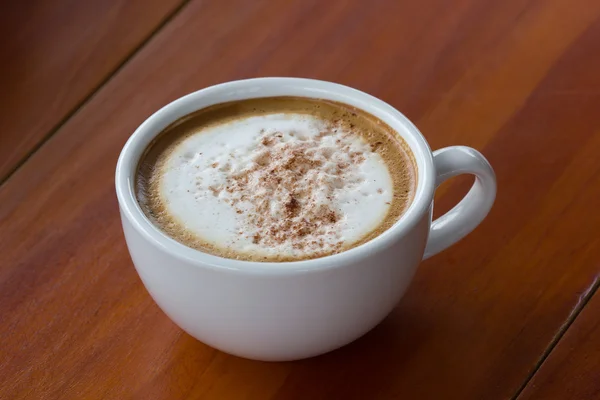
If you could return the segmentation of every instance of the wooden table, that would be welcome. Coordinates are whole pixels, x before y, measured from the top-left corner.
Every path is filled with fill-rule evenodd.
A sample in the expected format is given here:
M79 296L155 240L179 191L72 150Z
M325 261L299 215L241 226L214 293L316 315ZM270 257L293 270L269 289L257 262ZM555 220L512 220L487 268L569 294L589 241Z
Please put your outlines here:
M111 1L30 1L0 6L2 21L0 127L0 399L188 399L599 399L600 393L600 235L600 2L592 0L511 0L333 1L303 0L285 2L229 0ZM122 236L113 184L115 161L127 137L152 112L183 94L226 80L270 75L311 77L339 82L367 91L400 109L419 126L433 148L462 143L481 150L497 170L499 194L491 214L476 231L454 247L424 263L397 309L378 327L359 341L332 353L300 362L264 363L235 358L212 349L184 334L154 304L134 271ZM470 180L458 178L437 190L437 214L451 207L467 190Z

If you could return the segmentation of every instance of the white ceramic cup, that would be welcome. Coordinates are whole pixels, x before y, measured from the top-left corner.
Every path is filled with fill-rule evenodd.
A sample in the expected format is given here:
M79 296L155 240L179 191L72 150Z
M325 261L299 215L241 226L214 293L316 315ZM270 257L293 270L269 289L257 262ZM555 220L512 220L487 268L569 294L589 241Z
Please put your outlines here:
M473 230L487 215L495 199L496 181L492 168L479 151L466 147L450 147L432 152L423 136L403 114L381 100L360 91L334 83L300 78L259 78L224 83L189 94L167 105L148 118L132 135L121 152L116 171L116 189L126 241L135 267L148 291L159 306L173 321L193 337L217 349L246 358L273 361L301 359L321 354L350 343L370 330L386 317L399 301L410 282L420 261L445 249ZM339 254L311 260L291 262L252 262L220 258L185 246L165 235L146 218L136 200L134 185L137 164L145 149L155 136L171 123L192 112L214 104L237 100L271 96L296 96L332 100L352 105L377 117L394 129L410 146L417 164L418 182L414 200L403 216L388 230L369 242ZM446 179L464 173L476 175L475 182L466 197L449 212L432 222L433 197L435 188Z

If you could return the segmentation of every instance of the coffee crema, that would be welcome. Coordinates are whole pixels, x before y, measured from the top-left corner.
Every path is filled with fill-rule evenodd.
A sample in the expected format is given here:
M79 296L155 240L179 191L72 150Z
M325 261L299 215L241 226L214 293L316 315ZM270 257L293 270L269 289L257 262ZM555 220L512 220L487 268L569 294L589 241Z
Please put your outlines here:
M164 129L148 147L138 166L135 191L140 206L149 219L170 237L188 246L210 254L235 259L257 261L291 261L317 258L341 252L371 240L392 226L412 202L417 180L414 158L406 143L392 128L368 113L344 104L325 100L293 97L272 97L235 101L211 106L184 117Z

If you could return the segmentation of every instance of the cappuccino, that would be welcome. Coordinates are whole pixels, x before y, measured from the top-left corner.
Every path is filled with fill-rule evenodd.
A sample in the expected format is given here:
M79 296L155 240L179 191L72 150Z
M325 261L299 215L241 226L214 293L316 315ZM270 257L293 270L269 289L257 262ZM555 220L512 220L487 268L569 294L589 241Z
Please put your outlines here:
M148 147L139 164L136 177L136 197L146 216L167 235L188 246L218 256L251 261L291 261L322 257L350 249L372 239L392 226L401 216L412 201L417 179L413 156L403 139L387 125L372 115L344 104L318 99L287 97L272 97L237 101L215 105L191 114L166 127Z

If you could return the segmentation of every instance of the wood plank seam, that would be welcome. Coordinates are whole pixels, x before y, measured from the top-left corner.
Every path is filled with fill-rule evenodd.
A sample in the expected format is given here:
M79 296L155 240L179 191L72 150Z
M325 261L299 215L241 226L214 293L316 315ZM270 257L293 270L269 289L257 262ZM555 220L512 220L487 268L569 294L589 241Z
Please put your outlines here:
M7 172L6 176L0 178L0 187L1 187L49 140L68 122L71 117L72 117L90 101L100 89L104 86L127 65L130 60L141 50L189 4L192 0L183 0L183 2L178 6L159 23L127 56L94 87L90 91L88 95L86 96L59 120L41 139L23 158L16 163L14 167Z
M564 323L557 332L528 375L511 400L517 400L549 356L586 306L596 293L600 285L600 276L597 276L594 281L586 291L581 295L581 300L573 310Z

